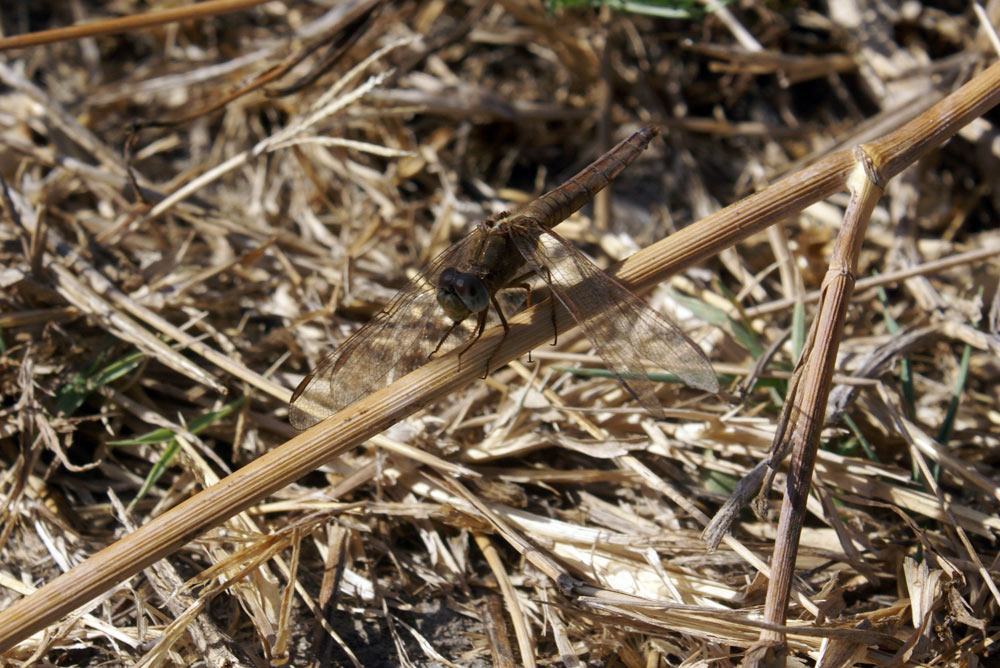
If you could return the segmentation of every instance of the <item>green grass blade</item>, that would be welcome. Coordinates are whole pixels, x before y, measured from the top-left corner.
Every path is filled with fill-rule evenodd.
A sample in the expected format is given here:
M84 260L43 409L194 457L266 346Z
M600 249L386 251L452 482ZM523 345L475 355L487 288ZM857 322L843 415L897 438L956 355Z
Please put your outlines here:
M791 338L792 348L792 356L793 360L798 360L801 356L804 346L806 335L806 317L804 304L799 300L793 307L793 314Z
M135 351L105 366L103 354L99 356L85 373L75 375L56 392L54 407L57 413L63 415L72 415L78 410L90 395L102 386L109 384L130 373L144 362L145 354L139 351Z
M915 412L915 392L913 383L911 362L908 357L904 356L900 360L900 372L899 377L903 400L909 410L911 415ZM889 312L889 303L888 296L884 288L880 286L877 290L878 298L883 307L883 316L886 322L887 329L890 334L898 334L900 331L898 324Z
M225 418L240 408L247 399L243 397L233 401L216 411L209 412L193 418L188 424L188 431L193 434L198 434L212 424ZM172 429L159 428L139 436L128 439L109 441L108 445L120 447L153 444L165 442L174 439L175 433Z
M120 446L127 446L152 443L167 442L167 446L147 475L138 493L128 506L130 510L143 498L163 474L179 451L180 445L172 430L166 429L157 429L137 438L110 442L109 445ZM213 424L238 410L247 401L244 396L225 405L221 409L204 414L195 418L188 423L188 431L193 434L197 434Z
M617 11L674 19L695 19L703 17L728 3L722 2L707 8L688 0L550 0L546 3L550 13L554 13L557 9L567 9L585 7L607 6Z
M707 322L723 329L727 329L739 345L748 351L753 358L757 359L763 352L763 346L757 336L753 331L748 322L733 319L723 310L708 304L698 299L670 291L672 298L689 309L698 317ZM734 296L723 290L724 294L733 302Z

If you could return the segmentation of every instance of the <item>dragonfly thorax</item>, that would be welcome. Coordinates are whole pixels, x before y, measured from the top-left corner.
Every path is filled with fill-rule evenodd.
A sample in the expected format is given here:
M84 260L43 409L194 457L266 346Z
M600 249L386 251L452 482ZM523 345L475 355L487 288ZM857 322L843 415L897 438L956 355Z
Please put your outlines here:
M447 315L455 322L460 322L466 318L472 313L478 313L486 309L489 304L489 292L483 280L473 273L461 272L450 266L439 275L437 289L437 298L438 302Z

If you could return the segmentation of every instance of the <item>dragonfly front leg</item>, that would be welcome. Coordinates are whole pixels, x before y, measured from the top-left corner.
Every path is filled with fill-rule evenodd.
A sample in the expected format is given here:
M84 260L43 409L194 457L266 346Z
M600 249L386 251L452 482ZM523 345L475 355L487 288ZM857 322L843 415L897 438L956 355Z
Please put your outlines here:
M463 321L456 320L445 332L438 342L434 349L428 354L427 358L430 359L436 354L443 344L459 325Z
M486 322L488 309L483 309L478 314L476 330L459 352L458 355L459 367L461 364L461 357L481 336L484 331ZM483 377L485 379L489 371L489 361L488 359L486 372ZM508 327L504 320L505 333L504 336L505 338ZM495 298L491 297L492 302L496 305ZM501 313L501 320L503 318ZM492 353L490 358L492 360Z

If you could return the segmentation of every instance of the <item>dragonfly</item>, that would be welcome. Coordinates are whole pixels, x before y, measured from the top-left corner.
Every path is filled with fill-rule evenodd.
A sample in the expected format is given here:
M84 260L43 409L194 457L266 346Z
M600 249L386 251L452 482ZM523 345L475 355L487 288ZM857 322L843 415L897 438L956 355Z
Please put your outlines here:
M615 378L631 396L655 418L664 414L646 369L649 365L672 373L688 386L712 393L719 392L718 380L706 356L681 328L652 308L599 268L580 251L551 229L577 211L635 160L657 134L656 128L646 127L626 138L562 185L546 193L513 214L502 212L481 222L469 234L442 252L392 298L385 308L326 357L298 386L290 401L289 421L297 430L307 428L416 369L441 350L451 350L450 340L466 341L460 355L483 334L491 306L506 334L510 329L496 294L504 290L520 288L531 291L525 277L538 276L572 315Z

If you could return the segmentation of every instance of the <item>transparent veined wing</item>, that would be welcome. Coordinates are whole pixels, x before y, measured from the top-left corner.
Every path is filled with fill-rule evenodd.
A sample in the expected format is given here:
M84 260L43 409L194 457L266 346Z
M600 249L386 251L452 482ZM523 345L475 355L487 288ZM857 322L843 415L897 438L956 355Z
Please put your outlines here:
M714 393L719 391L719 384L710 363L697 345L675 324L652 309L644 302L602 271L577 249L554 232L543 228L530 219L525 221L512 221L508 226L509 234L530 268L549 285L556 298L568 309L609 369L628 392L654 416L661 417L663 412L655 393L655 386L648 378L646 368L651 366L673 373L689 386Z
M447 268L466 266L487 231L480 225L467 236L441 253L421 272L400 290L383 310L335 349L301 382L292 397L289 408L289 421L296 429L305 429L362 398L382 388L426 363L436 348L443 352L470 335L466 325L455 326L438 304L436 290L439 275ZM441 341L449 329L455 327L446 341Z

